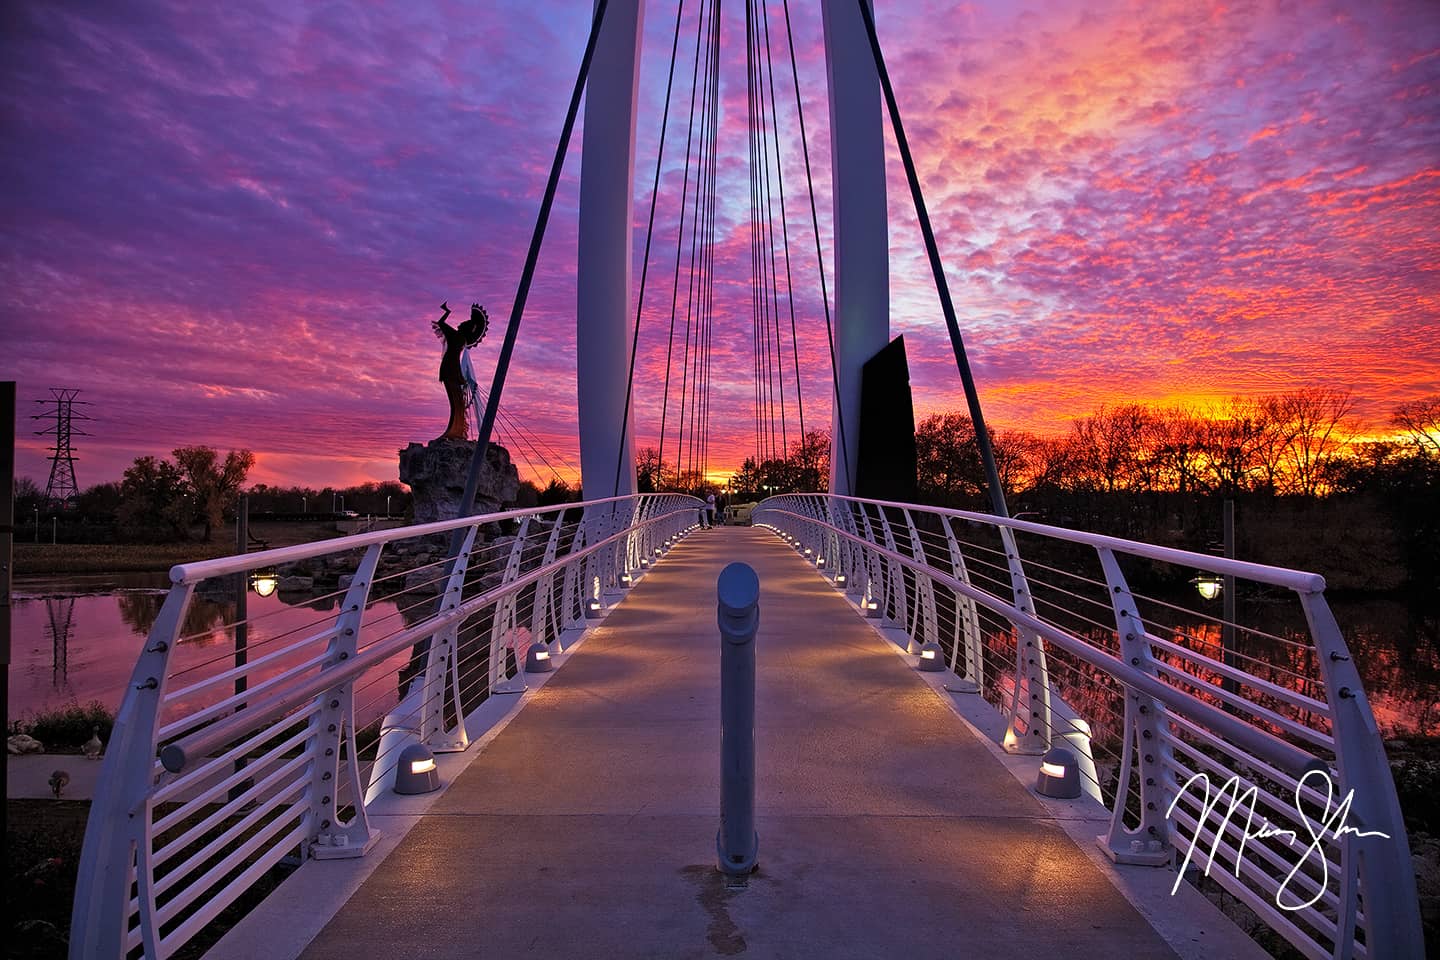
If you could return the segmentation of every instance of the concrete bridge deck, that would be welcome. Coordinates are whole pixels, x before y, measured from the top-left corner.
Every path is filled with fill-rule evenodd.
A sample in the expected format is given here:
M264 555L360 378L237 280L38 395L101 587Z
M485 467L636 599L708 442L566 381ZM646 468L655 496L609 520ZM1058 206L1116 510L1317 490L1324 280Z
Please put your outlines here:
M311 960L375 957L1005 957L1175 957L1173 950L1065 829L1065 816L1043 806L954 712L810 566L763 530L723 527L684 539L595 630L574 657L470 763L302 953ZM720 568L734 559L754 565L762 584L757 690L759 870L744 890L728 889L713 865L719 790L719 656L714 587ZM1188 936L1183 955L1233 956L1237 931L1223 922ZM1172 873L1146 870L1168 890Z

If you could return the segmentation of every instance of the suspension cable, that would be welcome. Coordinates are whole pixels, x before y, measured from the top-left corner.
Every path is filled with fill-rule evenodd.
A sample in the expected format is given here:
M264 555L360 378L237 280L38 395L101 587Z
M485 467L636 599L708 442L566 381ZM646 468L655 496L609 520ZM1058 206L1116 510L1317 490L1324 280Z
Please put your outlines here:
M702 395L701 442L701 481L708 475L710 391L712 369L714 312L714 290L718 169L718 145L720 36L718 26L721 0L715 0L712 21L717 27L713 34L713 48L711 85L718 95L711 100L709 122L711 150L708 159L708 182L705 238L706 242L702 259L706 280L702 300L705 340L704 357L704 383Z
M582 58L545 189L494 374L459 510L460 517L474 515L474 502L513 352L565 158L596 46L608 0L598 0L585 50ZM447 577L453 570L464 539L464 529L457 529L452 534L445 567ZM417 645L417 655L421 646L428 648L428 639Z
M786 279L786 297L789 309L799 425L802 444L805 436L803 397L798 352L798 339L795 314L790 252L788 240L788 221L785 198L783 168L780 149L778 104L775 93L773 60L771 50L768 16L768 4L762 3L761 7L765 47L765 58L769 73L769 88L771 107L772 129L774 140Z
M761 56L760 17L756 15L754 29L756 77L757 128L760 150L764 219L762 229L769 262L762 265L769 294L767 306L767 347L770 328L773 324L775 339L775 349L771 357L780 409L781 441L778 459L785 459L789 450L784 378L783 349L778 299L778 282L774 236L774 213L770 161L770 141L766 134L769 124L765 98L765 62ZM763 8L765 4L763 0L757 4Z
M696 271L697 248L700 242L700 205L703 189L703 178L695 196L692 223L689 276L687 283L687 295L684 348L682 355L682 372L679 420L680 426L677 441L677 477L683 477L687 446L687 440L693 439L692 433L687 433L687 414L693 401L691 397L691 347L697 323L696 304L697 291L700 278ZM717 55L718 22L713 14L710 21L710 41L707 45L707 69L702 91L702 117L716 98L716 91L711 81L711 62ZM702 122L697 157L705 157L710 128ZM713 143L708 143L709 148L713 150Z
M992 447L980 404L934 234L921 190L915 166L904 131L895 95L885 64L872 15L866 0L857 0L865 25L919 222L959 371L989 486L992 509L997 516L1009 517Z
M820 283L830 361L835 421L845 477L851 476L851 460L848 448L848 436L845 429L838 379L836 354L826 278L811 165L798 76L798 68L790 16L787 0L782 0L799 126L816 251L816 260ZM832 437L832 450L836 438Z
M680 33L680 28L684 10L684 0L680 0L677 9L662 120L657 147L657 153L642 264L641 278L637 298L635 320L629 362L625 400L620 426L612 493L618 494L629 427L629 416L633 391L634 376L645 294L662 162Z
M663 478L665 442L676 314L677 310L680 268L690 181L690 161L693 142L696 98L699 88L700 49L710 2L701 5L696 31L696 40L690 99L680 213L676 237L675 265L672 282L671 310L667 342L665 376L662 392L662 417L659 438L659 444L657 489L663 486ZM705 80L708 84L709 70L708 66L709 48L708 43L706 47L707 69ZM699 164L697 158L697 193L699 189Z

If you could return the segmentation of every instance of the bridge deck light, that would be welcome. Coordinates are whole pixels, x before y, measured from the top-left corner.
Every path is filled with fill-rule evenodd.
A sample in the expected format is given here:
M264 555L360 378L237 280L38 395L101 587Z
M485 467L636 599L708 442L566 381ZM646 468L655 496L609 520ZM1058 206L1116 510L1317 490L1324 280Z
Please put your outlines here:
M632 575L628 573L625 573L620 576L620 582L623 587L628 587L632 585L633 581Z
M602 610L602 605L600 600L596 599L592 599L587 603L586 612L588 617L598 617Z
M817 568L825 566L825 559L822 555L816 558L816 564Z
M877 618L880 616L878 600L871 598L867 598L864 602L865 617L870 618Z
M929 642L922 645L919 651L918 670L925 672L936 672L944 669L944 663L939 645L933 642Z
M1074 799L1081 795L1078 760L1073 752L1063 747L1054 747L1043 756L1037 779L1036 790L1040 795L1060 799Z
M397 764L394 792L398 794L407 795L421 794L431 792L439 788L440 784L438 772L433 754L424 744L415 743L403 748Z
M550 672L554 670L554 663L548 648L544 643L537 642L528 647L525 664L525 673L531 673Z

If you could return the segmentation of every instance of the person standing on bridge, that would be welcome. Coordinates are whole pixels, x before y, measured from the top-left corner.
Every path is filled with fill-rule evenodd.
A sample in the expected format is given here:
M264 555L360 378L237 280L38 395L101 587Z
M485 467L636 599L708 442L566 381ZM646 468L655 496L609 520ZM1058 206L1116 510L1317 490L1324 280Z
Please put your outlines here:
M717 507L715 494L713 492L707 495L705 509L707 523L707 527L714 528L716 521L716 513Z
M451 312L446 301L442 306L442 318L431 323L434 334L445 343L438 379L444 385L450 408L449 420L446 430L438 439L467 439L465 384L461 364L463 349L479 345L488 330L488 313L478 304L473 304L470 318L456 327L450 326L446 321Z

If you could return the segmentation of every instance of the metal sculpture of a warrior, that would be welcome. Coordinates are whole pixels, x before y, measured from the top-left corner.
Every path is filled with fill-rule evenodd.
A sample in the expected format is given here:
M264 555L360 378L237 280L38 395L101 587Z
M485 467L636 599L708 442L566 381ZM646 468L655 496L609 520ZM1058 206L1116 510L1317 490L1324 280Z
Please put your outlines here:
M438 439L454 439L463 440L467 438L467 410L466 382L462 371L461 356L465 348L477 346L483 339L489 327L488 313L478 304L472 304L470 318L455 328L446 322L451 312L447 302L442 304L443 317L431 323L436 337L444 342L444 350L438 378L445 388L450 410L447 428Z

